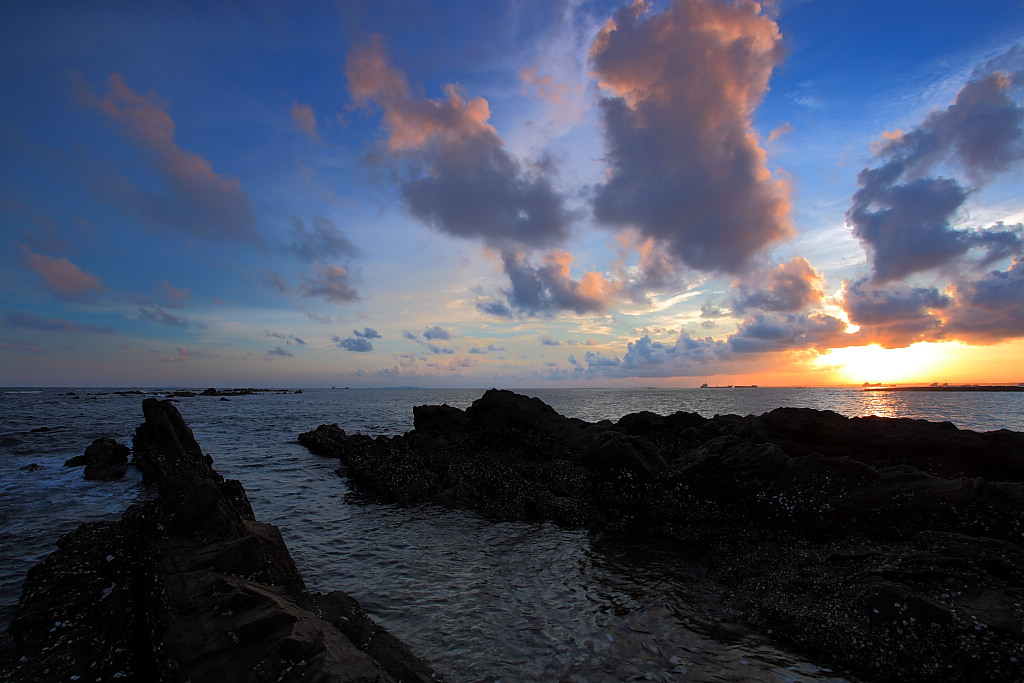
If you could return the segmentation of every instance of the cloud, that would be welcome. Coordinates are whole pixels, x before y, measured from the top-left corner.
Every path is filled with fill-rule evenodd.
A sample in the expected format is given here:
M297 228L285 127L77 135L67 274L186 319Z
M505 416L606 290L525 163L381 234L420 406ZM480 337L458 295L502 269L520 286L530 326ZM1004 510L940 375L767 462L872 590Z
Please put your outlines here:
M361 337L357 337L341 338L332 334L332 339L340 349L356 352L369 352L373 350L373 345L368 339Z
M263 336L285 340L286 345L293 343L300 345L305 345L306 343L304 340L296 336L282 333L265 330Z
M477 304L476 308L483 313L503 318L513 318L515 315L509 306L502 302L498 301L491 301L489 302L482 302Z
M779 265L766 273L761 272L739 284L738 293L733 300L733 310L741 314L752 309L771 312L795 312L804 310L820 302L824 295L824 281L822 275L803 257L795 257L789 261ZM702 317L714 317L714 309L708 304L704 304L709 308L702 307ZM750 280L757 280L758 286L751 286Z
M539 340L542 345L547 346L558 346L562 345L562 342L553 338L549 334L544 334Z
M176 289L172 287L167 281L160 282L164 295L168 300L176 302L183 302L188 300L190 296L190 292L188 288Z
M710 337L702 338L692 338L684 331L673 344L652 340L648 334L626 344L626 351L621 358L588 351L581 362L573 356L569 362L578 368L584 368L587 375L622 377L646 376L650 377L673 376L690 376L708 373L709 367L731 357L732 351L725 342L715 340Z
M166 106L155 94L140 95L127 85L122 75L114 74L109 77L109 92L100 100L83 86L79 88L82 101L98 110L117 123L128 138L146 152L145 160L164 182L165 194L156 194L136 188L127 179L121 178L106 189L120 204L143 217L153 229L172 228L207 239L242 240L257 243L262 241L257 232L255 215L249 199L236 178L215 173L210 162L201 156L180 148L174 138L176 125L165 110Z
M42 349L38 345L33 342L24 340L6 339L2 342L0 342L0 349L7 351L41 353Z
M31 313L16 311L10 311L4 316L4 321L7 326L35 330L71 333L83 333L110 334L115 331L111 326L102 326L90 324L82 325L56 318L44 318Z
M433 354L438 355L447 355L454 354L454 350L450 347L446 347L431 343L427 343L429 344L425 344L426 348Z
M622 284L606 278L599 272L585 272L579 281L571 279L569 271L574 258L567 252L557 251L543 256L540 265L534 266L521 254L513 252L502 252L503 267L510 280L510 287L503 291L509 304L504 310L514 309L529 315L550 315L566 310L580 314L589 313L604 313L617 298Z
M774 142L780 138L793 132L797 129L788 122L786 122L771 131L768 138L769 142Z
M1017 258L1006 271L992 271L975 280L958 284L953 291L957 305L950 311L944 326L946 336L971 343L982 344L995 343L1009 338L1024 337L1024 260Z
M741 272L747 262L770 245L792 235L787 183L769 172L765 153L752 126L752 115L766 93L772 69L783 57L783 44L777 25L752 1L725 3L700 0L676 0L663 13L646 16L647 4L639 1L617 11L594 40L590 55L601 88L610 95L600 101L609 165L607 181L596 188L592 203L597 221L616 228L637 229L664 249L677 262L701 271Z
M458 86L446 85L444 100L433 100L413 95L404 73L390 65L382 39L378 35L349 54L345 68L351 96L356 103L381 107L389 152L406 163L400 194L412 215L441 232L464 238L479 239L488 246L501 249L550 246L566 239L573 218L550 180L550 164L544 160L538 163L523 162L508 152L494 128L488 122L491 114L487 100L477 96L469 100Z
M312 263L316 261L358 256L360 252L342 231L335 226L333 222L324 217L314 216L312 228L307 230L305 223L297 217L293 217L293 224L290 230L291 242L289 249L304 261Z
M926 287L913 287L904 283L890 283L882 287L872 285L867 278L844 283L844 307L852 323L861 327L856 337L864 344L878 344L887 348L903 347L919 341L932 341L942 336L943 321L939 314L954 304L950 297L934 288Z
M433 326L426 329L423 334L424 338L431 340L449 340L451 337L451 332L439 326Z
M191 324L190 320L186 317L173 315L159 306L153 305L141 306L138 309L141 319L177 326L185 327Z
M468 349L468 353L480 355L484 355L490 352L501 352L506 349L503 347L499 347L493 344L490 344L485 347L473 346Z
M278 273L266 271L261 274L260 283L265 287L283 294L289 294L292 290L282 276Z
M105 291L105 288L97 277L83 271L65 257L53 258L32 252L27 246L21 244L22 263L42 278L47 289L60 299L69 300L81 299L93 293Z
M319 143L320 139L315 111L310 104L293 101L290 111L291 118L295 127L307 135L312 142Z
M275 347L275 348L266 352L267 356L293 357L295 355L291 352L286 350L281 347Z
M812 349L821 352L828 348L841 347L851 345L852 341L846 333L846 323L838 318L818 312L810 313L760 313L745 319L734 334L727 338L728 345L734 352L743 354Z
M359 296L357 290L350 284L348 271L342 266L335 264L314 267L314 273L312 278L306 278L300 286L300 290L303 296L310 297L321 297L328 301L335 303L347 303L357 300Z
M912 131L887 134L876 150L881 166L865 168L858 175L858 188L846 217L869 254L874 282L885 283L949 264L975 249L982 253L978 263L983 266L1024 252L1024 234L1020 226L1008 229L1000 224L986 230L959 229L952 226L972 191L952 178L926 175L944 163L959 168L974 184L975 189L1024 159L1024 109L1009 97L1008 90L1024 76L1024 50L1014 49L993 62L1013 70L987 70L966 83L948 108L932 112Z
M410 331L402 329L402 336L407 339L411 340L417 343L423 343L416 334Z
M377 339L382 338L382 335L378 333L374 328L365 327L363 331L353 330L354 336L365 339Z

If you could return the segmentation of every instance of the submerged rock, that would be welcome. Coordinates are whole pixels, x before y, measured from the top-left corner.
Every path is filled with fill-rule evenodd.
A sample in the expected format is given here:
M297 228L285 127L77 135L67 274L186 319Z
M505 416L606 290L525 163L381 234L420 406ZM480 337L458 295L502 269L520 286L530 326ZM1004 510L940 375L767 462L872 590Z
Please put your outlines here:
M704 418L691 412L662 416L644 412L594 424L563 417L537 399L491 389L464 411L444 405L414 408L414 430L395 438L348 435L336 425L321 426L301 439L316 453L337 457L356 488L390 501L469 507L497 519L553 520L566 525L675 539L699 555L731 592L731 601L754 626L797 649L868 680L1024 681L1024 434L1002 431L979 433L919 420L845 417L830 411L784 408L760 416Z
M439 678L402 643L371 621L351 597L337 592L322 596L308 593L277 527L256 521L241 483L219 476L171 401L144 400L145 420L133 437L134 462L160 492L155 500L130 506L118 522L87 523L60 538L57 550L28 572L14 618L0 645L0 680L21 681L109 680L170 681L433 681Z

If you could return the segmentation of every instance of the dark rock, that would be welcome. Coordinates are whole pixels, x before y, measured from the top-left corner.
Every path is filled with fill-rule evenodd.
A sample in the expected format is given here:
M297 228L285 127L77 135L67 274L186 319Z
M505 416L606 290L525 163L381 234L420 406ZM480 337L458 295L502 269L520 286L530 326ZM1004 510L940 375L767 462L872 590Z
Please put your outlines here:
M59 540L57 550L28 572L16 612L0 649L0 680L23 681L110 680L165 681L425 681L441 680L402 643L367 618L354 599L336 592L320 598L309 594L276 527L255 520L241 483L224 479L214 470L172 402L148 399L142 404L146 420L135 432L135 458L148 480L158 484L158 498L129 507L118 522L86 523ZM352 619L352 625L340 628L344 616Z
M415 430L397 438L348 435L332 424L302 435L312 451L341 459L340 471L358 489L387 500L411 504L427 502L472 508L497 519L549 519L563 524L648 537L666 537L702 557L713 573L732 591L732 604L743 616L789 646L869 680L1024 681L1024 435L1005 431L979 433L919 420L844 417L834 412L787 408L756 416L639 413L593 424L563 417L542 402L506 391L489 390L465 412L445 405L414 408Z
M126 445L117 443L114 439L107 437L100 437L91 444L82 456L76 456L65 461L64 466L69 467L85 466L84 478L89 480L112 481L123 478L127 472L130 449Z
M46 426L42 426L40 427L31 429L29 433L43 433L51 431L51 428Z
M20 468L20 470L31 472L35 472L43 468L43 466L36 463L31 463Z

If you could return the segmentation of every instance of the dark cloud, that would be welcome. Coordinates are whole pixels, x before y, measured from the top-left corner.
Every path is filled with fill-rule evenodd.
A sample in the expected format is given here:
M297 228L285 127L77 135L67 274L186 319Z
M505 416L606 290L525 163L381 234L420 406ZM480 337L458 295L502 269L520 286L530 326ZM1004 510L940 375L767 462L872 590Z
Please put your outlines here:
M300 345L305 345L306 343L304 340L296 336L282 333L265 330L264 332L264 336L284 340L286 344L294 343Z
M883 287L873 286L866 278L858 281L845 283L844 307L852 322L861 328L857 334L858 341L865 344L874 343L889 348L901 347L920 341L934 340L942 336L942 323L941 313L953 305L952 299L935 288L913 287L904 283L891 283Z
M608 280L599 272L586 272L578 282L570 277L570 268L573 260L571 255L565 252L554 252L544 256L540 264L533 266L521 253L503 252L502 257L504 269L510 280L510 287L504 291L510 308L528 315L549 315L568 310L580 314L605 312L616 299L620 289L619 283Z
M595 40L590 53L594 71L603 89L613 95L600 102L610 165L608 181L598 186L592 202L596 219L609 226L639 230L643 236L653 240L677 261L697 270L740 272L748 261L768 246L792 234L787 183L772 176L750 118L766 92L773 67L781 60L784 49L777 25L752 2L723 3L692 0L676 0L663 13L646 16L647 4L638 2L617 11Z
M758 273L739 285L739 293L733 298L733 310L741 314L753 309L769 312L796 312L805 310L819 303L824 295L824 282L820 273L803 257L795 257L789 261L777 266L766 273ZM707 310L702 306L702 317L713 317L714 310L706 303ZM756 285L751 284L752 279L756 281Z
M301 294L308 297L321 297L328 301L335 303L347 303L357 300L359 296L357 290L350 284L348 271L340 265L335 264L315 267L312 278L306 278L300 286Z
M955 288L954 293L957 304L950 312L944 328L946 336L971 343L986 344L999 342L1011 338L1024 337L1024 259L1016 259L1006 271L992 271L973 281L962 283Z
M148 321L184 327L191 325L191 321L187 317L173 315L159 306L152 305L150 306L142 306L137 309L141 318Z
M367 327L365 327L363 331L353 330L353 334L357 337L367 339L378 339L383 337L375 329Z
M425 344L426 348L433 354L438 355L449 355L454 354L454 350L450 347L445 347L437 345L432 343L427 343L429 344Z
M779 314L758 314L744 320L735 333L728 337L727 343L734 352L742 354L812 349L822 352L827 348L847 346L851 343L850 336L845 332L846 324L840 319L821 313Z
M10 311L4 315L4 323L10 327L58 332L75 333L111 334L115 331L112 327L89 324L82 325L56 318L45 318L34 314L17 311Z
M545 334L539 340L542 345L547 346L558 346L562 345L562 342L553 338L549 335Z
M503 347L499 347L493 344L490 344L485 347L473 346L468 349L468 353L473 354L478 354L482 355L491 352L501 352L506 349Z
M504 318L513 318L515 315L511 308L503 302L496 301L478 303L475 308L486 314Z
M431 340L449 340L451 337L451 332L439 326L433 326L426 329L423 334L424 338Z
M1024 57L1018 48L1002 56L997 63L1012 70L997 70L977 75L962 88L949 108L930 113L919 126L908 132L889 135L878 151L879 167L863 169L858 175L859 189L846 216L855 233L869 251L874 282L885 283L946 265L975 249L983 253L978 262L983 266L1024 252L1024 236L1019 226L1007 229L1000 224L987 230L960 229L953 226L972 190L947 177L927 176L943 163L959 168L978 188L993 175L1007 170L1024 158L1024 109L1011 99L1008 91L1024 74Z
M413 94L403 73L390 65L381 37L377 36L349 54L346 66L351 95L358 104L374 103L382 109L390 153L407 163L400 192L412 215L443 232L460 237L481 239L487 245L498 248L555 245L568 235L573 217L551 183L549 162L525 163L509 153L494 128L488 122L490 111L487 101L479 97L467 100L458 86L445 86L445 100L432 100Z
M267 355L270 356L293 357L295 355L291 352L286 350L281 347L275 347L277 348L267 351Z
M312 227L308 229L303 221L297 217L293 217L293 224L290 231L291 241L289 249L304 261L311 263L317 261L332 260L358 256L360 252L342 231L335 226L332 221L324 217L314 216Z
M157 229L171 228L209 239L235 239L258 243L262 242L256 227L256 218L249 199L236 178L216 174L207 159L179 147L175 139L176 124L165 110L166 105L155 95L140 95L127 85L122 76L114 74L109 77L109 92L100 100L81 83L78 94L84 103L97 109L117 123L127 137L146 152L144 159L163 181L165 193L160 194L140 189L123 176L115 175L97 179L104 193L124 208L141 216L150 227Z
M357 337L341 338L332 334L332 339L337 345L341 349L354 352L369 352L373 350L373 344L365 338L361 337Z
M414 333L408 330L402 329L402 336L407 339L411 340L417 343L422 343L419 337Z

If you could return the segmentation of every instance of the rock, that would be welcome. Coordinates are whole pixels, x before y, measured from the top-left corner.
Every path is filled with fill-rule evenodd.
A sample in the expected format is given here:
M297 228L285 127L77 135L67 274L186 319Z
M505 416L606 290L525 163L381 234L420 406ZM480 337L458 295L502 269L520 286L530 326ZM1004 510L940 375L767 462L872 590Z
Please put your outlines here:
M638 413L592 424L564 417L537 399L491 389L464 411L448 406L414 407L414 430L402 436L372 438L325 425L300 437L314 452L339 458L354 487L386 500L468 507L496 519L551 520L567 525L671 540L697 554L732 593L731 607L776 639L867 680L1024 680L1024 435L1005 431L979 433L921 420L846 417L830 411L786 408L755 416Z
M123 478L127 472L130 450L128 446L120 444L110 437L101 437L93 441L82 456L76 456L65 461L64 466L69 467L85 466L84 478L89 480L112 481Z
M160 493L155 500L130 506L117 522L87 523L58 540L58 549L28 572L18 606L0 651L0 680L281 681L442 681L403 644L365 616L354 599L339 593L314 597L307 590L277 528L255 520L241 483L221 478L171 401L144 400L145 420L133 437L135 462ZM338 628L343 616L354 615L358 630ZM355 642L351 635L369 633L368 638Z

